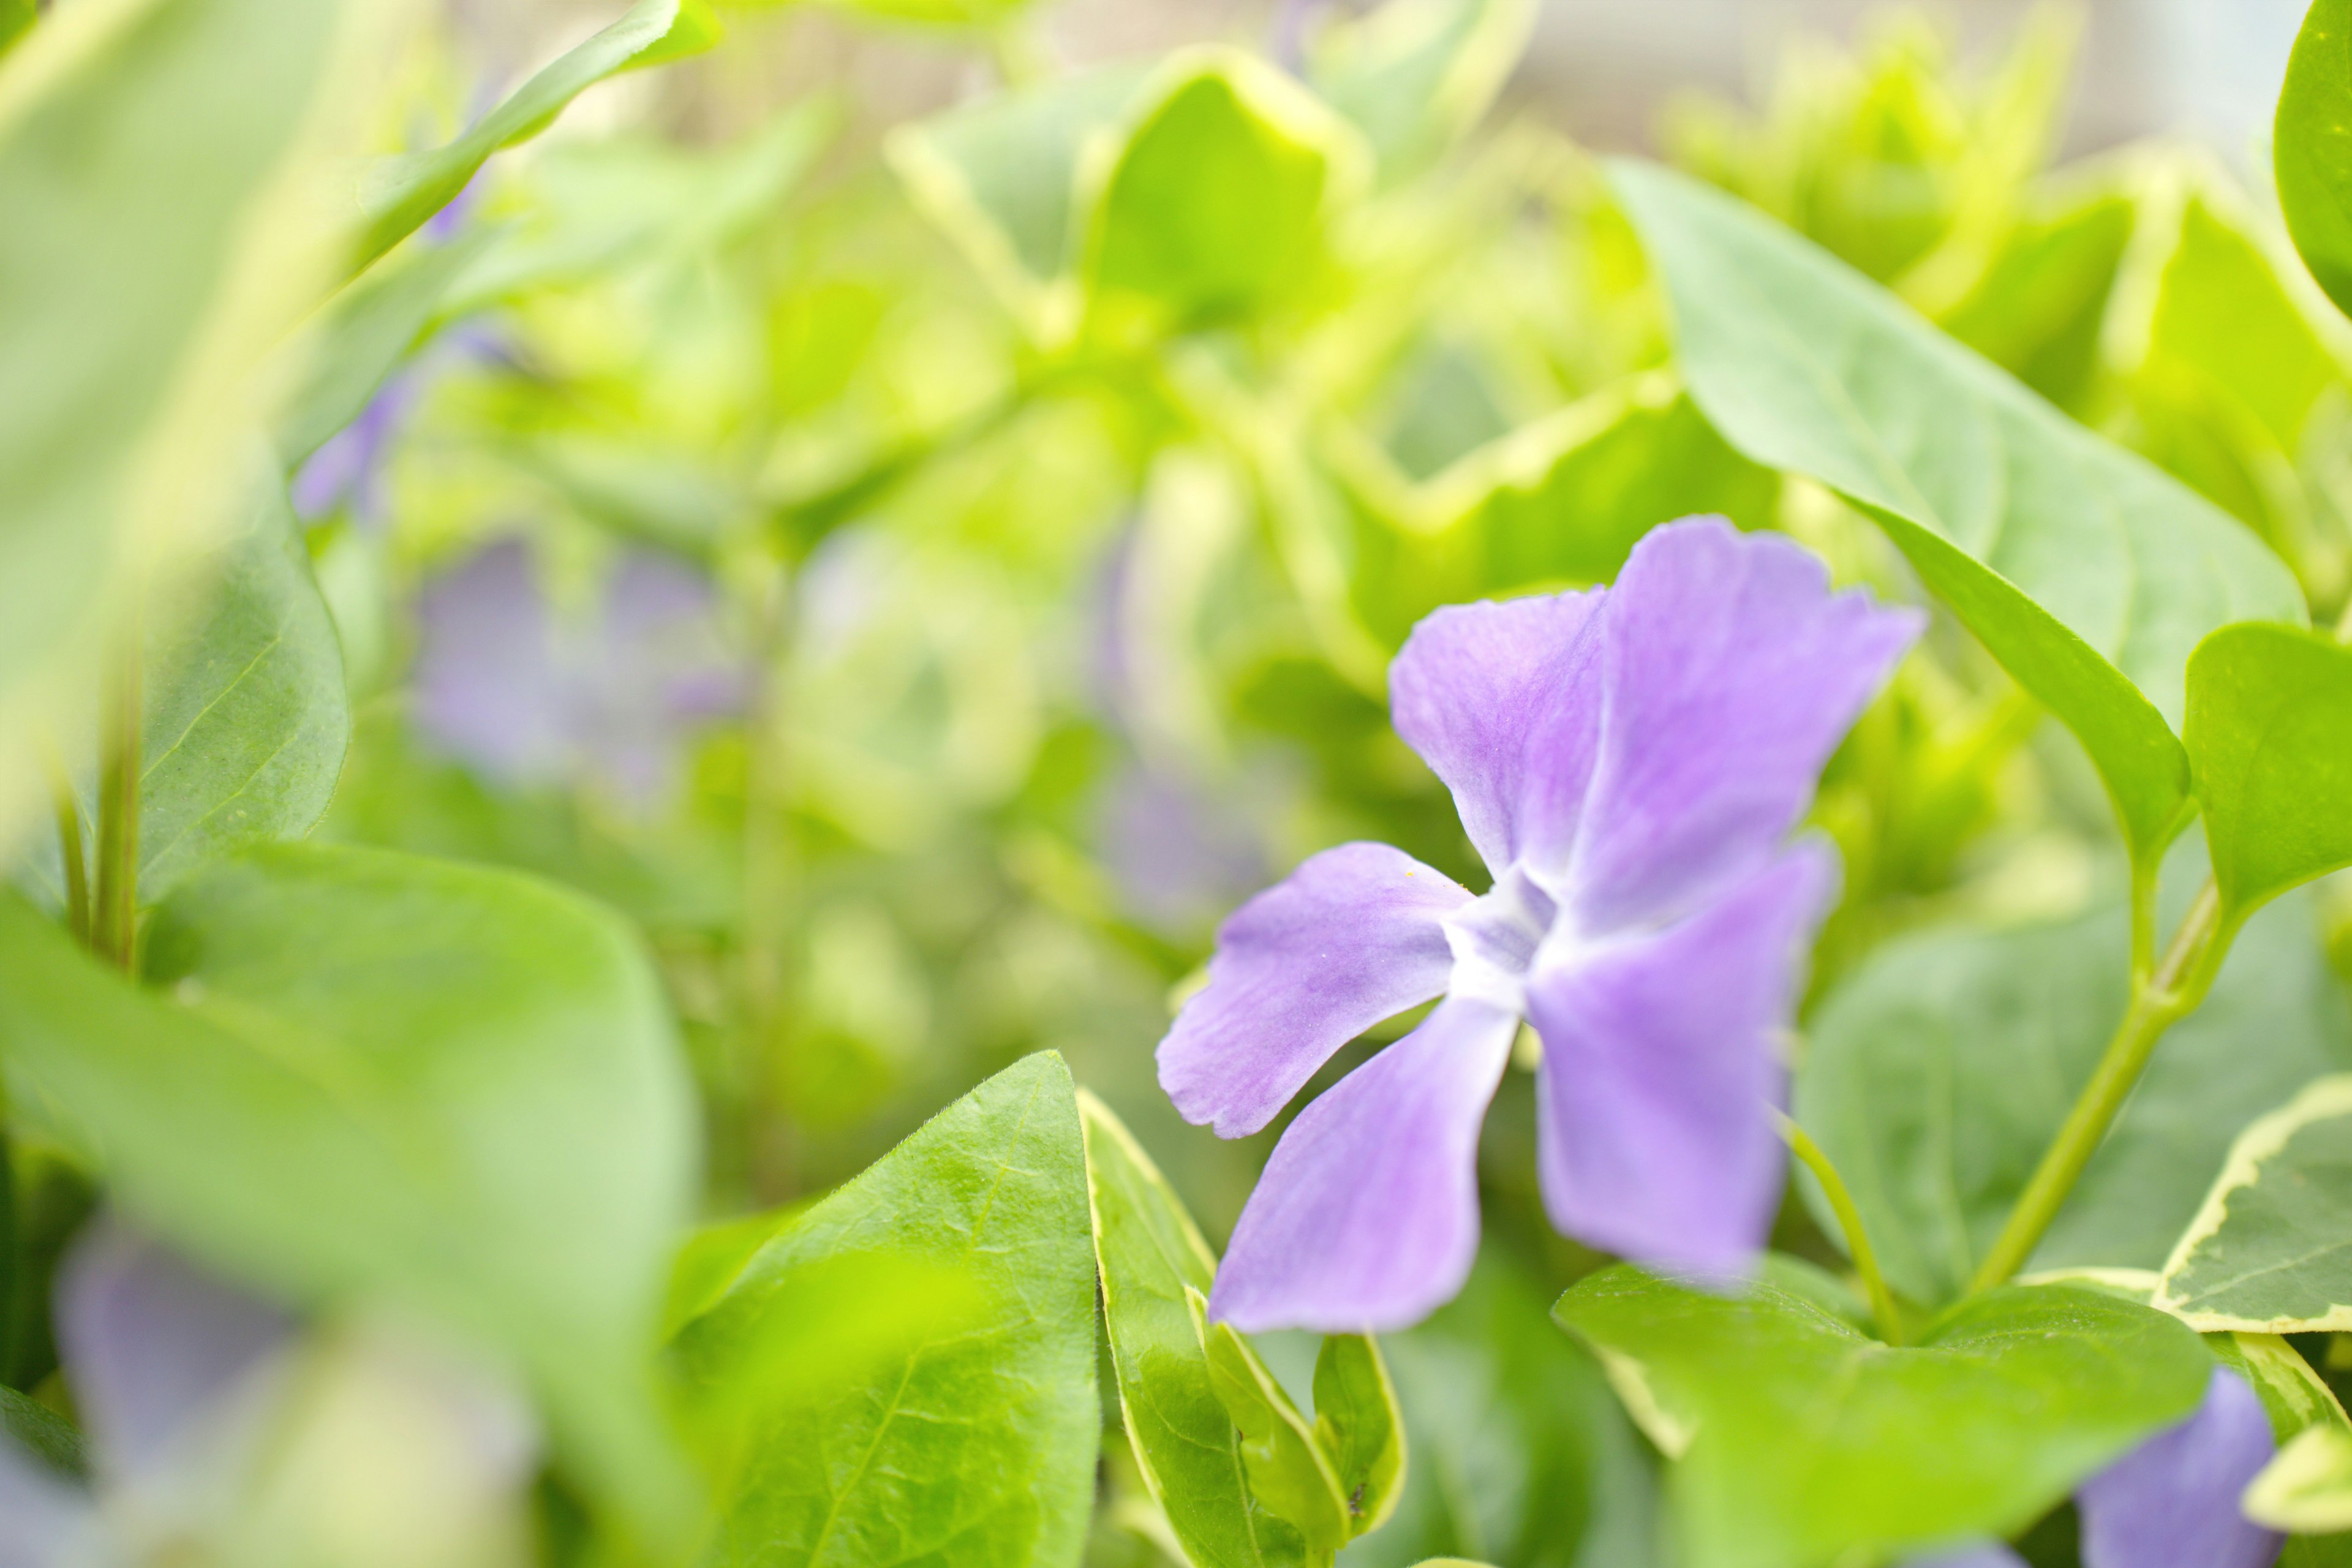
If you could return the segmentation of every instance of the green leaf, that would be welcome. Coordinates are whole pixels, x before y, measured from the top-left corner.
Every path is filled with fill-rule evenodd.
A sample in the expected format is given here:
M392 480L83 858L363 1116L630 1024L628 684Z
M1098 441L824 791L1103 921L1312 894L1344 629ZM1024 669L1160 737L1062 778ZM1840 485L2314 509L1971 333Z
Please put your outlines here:
M39 20L38 0L0 0L0 57L4 55L28 33Z
M1239 1433L1238 1449L1251 1492L1270 1512L1300 1531L1310 1561L1326 1562L1348 1540L1350 1521L1347 1504L1328 1457L1322 1451L1314 1425L1301 1415L1285 1390L1245 1340L1228 1324L1208 1320L1206 1296L1196 1288L1186 1286L1185 1301L1205 1354L1211 1390Z
M455 199L492 154L541 133L580 92L619 72L687 57L715 44L720 29L707 0L639 0L625 16L542 69L463 134L440 148L382 158L361 174L354 195L357 209L348 268L352 274L365 268Z
M297 139L321 105L351 86L331 66L352 6L324 3L290 8L270 0L128 0L60 11L10 53L0 98L0 817L38 778L26 729L54 691L95 667L137 582L217 536L235 519L252 370L276 333L308 308L307 228L298 218L310 152Z
M1963 1291L2100 1056L2126 1004L2130 943L2125 911L2111 908L2067 923L1991 932L1951 929L1902 938L1879 948L1826 997L1812 1019L1794 1091L1795 1113L1846 1180L1887 1278L1899 1292L1925 1304L1948 1301ZM2314 910L2299 900L2263 913L2242 933L2204 1005L2171 1030L2029 1267L2159 1267L2225 1159L2231 1131L2318 1076L2352 1067L2352 1021L2317 938ZM1830 1235L1839 1231L1811 1179L1802 1184Z
M1363 151L1351 132L1293 80L1250 55L1213 48L1181 52L1144 92L1142 109L1119 146L1097 159L1088 185L1097 192L1081 270L1097 326L1113 336L1238 321L1297 294L1321 262L1326 211L1344 202L1362 182Z
M1375 1342L1366 1335L1333 1335L1325 1337L1315 1367L1313 1393L1318 1443L1328 1458L1348 1512L1349 1537L1360 1536L1384 1524L1395 1508L1405 1465L1405 1438L1394 1389Z
M2291 55L2273 124L2273 163L2277 190L2290 234L2315 279L2341 309L2352 313L2352 4L2345 0L2314 0Z
M47 1407L14 1389L0 1384L0 1449L12 1443L63 1475L79 1477L87 1473L87 1460L81 1436L70 1424Z
M2245 528L2148 464L2078 426L1987 362L1936 331L1884 289L1742 204L1661 168L1619 161L1610 175L1664 280L1676 317L1680 363L1699 405L1727 439L1756 460L1817 478L1875 518L1925 580L2016 679L2082 739L2115 802L2135 859L2147 864L2186 820L2189 769L2171 726L2181 716L2189 654L2204 634L2233 620L2304 618L2294 578Z
M2352 1329L2352 1164L2344 1154L2352 1124L2352 1075L2338 1075L2313 1082L2286 1105L2253 1121L2236 1140L2222 1171L2166 1264L2154 1304L2201 1330L2281 1333Z
M1139 1468L1187 1556L1198 1568L1256 1568L1263 1564L1304 1564L1309 1552L1302 1535L1254 1491L1239 1430L1219 1396L1191 1300L1212 1284L1216 1262L1179 1198L1117 1117L1088 1093L1079 1097L1085 1140L1090 1207L1111 1363L1116 1373L1121 1418Z
M421 1314L505 1359L536 1387L570 1466L650 1528L675 1523L685 1479L662 1432L650 1372L667 1259L694 1197L696 1151L691 1090L655 973L625 927L585 900L515 875L372 851L280 846L216 865L189 880L156 911L146 938L151 992L107 972L19 901L0 895L0 1059L14 1108L104 1172L111 1200L189 1252L270 1292L322 1307L368 1303Z
M2242 1500L2247 1517L2273 1530L2311 1534L2352 1531L2352 1434L2335 1426L2315 1426L2286 1444L2248 1487ZM2290 1554L2281 1560L2293 1564L2292 1550L2298 1542L2290 1542Z
M947 1109L866 1172L812 1207L753 1256L732 1288L679 1337L678 1352L697 1377L708 1377L761 1328L814 1265L847 1255L879 1254L962 1279L979 1309L936 1320L910 1351L884 1359L868 1378L759 1410L740 1474L707 1560L716 1563L797 1564L923 1561L949 1568L1016 1563L1067 1568L1078 1562L1092 1506L1100 1414L1096 1384L1095 1279L1077 1105L1059 1056L1041 1052L1000 1073Z
M1029 0L829 0L836 8L888 21L941 26L981 26L1001 21L1021 11Z
M1663 1282L1622 1265L1584 1280L1560 1299L1554 1315L1595 1351L1634 1417L1672 1460L1667 1489L1689 1568L1796 1568L1839 1560L1869 1561L1967 1536L2002 1536L2022 1528L2147 1434L2185 1417L2200 1401L2212 1363L2200 1341L2174 1318L2106 1295L2070 1287L2005 1287L1976 1296L1935 1324L1916 1348L1890 1348L1799 1297L1761 1282L1733 1297Z
M2216 632L2199 647L2189 668L2187 742L2210 844L2214 875L2226 910L2234 915L2254 909L2287 889L2352 863L2352 652L2325 638L2287 627L2241 625Z
M1517 65L1533 33L1538 9L1535 0L1392 0L1363 17L1335 22L1316 39L1308 64L1307 79L1328 102L1357 125L1370 144L1385 176L1407 173L1441 154L1477 124Z
M2019 378L2028 387L2070 413L2080 410L2092 391L2099 367L2099 344L2116 277L2134 230L2138 207L2128 195L2098 188L2018 222L1986 270L1962 300L1937 313L1938 323L1947 332Z

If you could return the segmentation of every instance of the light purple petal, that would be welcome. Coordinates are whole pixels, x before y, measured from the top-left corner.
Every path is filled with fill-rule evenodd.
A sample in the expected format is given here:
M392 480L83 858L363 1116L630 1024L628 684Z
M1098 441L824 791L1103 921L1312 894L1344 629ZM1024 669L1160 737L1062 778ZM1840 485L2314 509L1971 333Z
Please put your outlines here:
M1137 763L1122 769L1109 783L1099 809L1098 838L1122 908L1141 923L1166 935L1197 934L1250 889L1263 885L1269 870L1252 822L1228 791L1221 794L1174 770Z
M1817 558L1781 536L1740 533L1720 519L1690 519L1656 529L1635 548L1594 623L1604 712L1588 789L1579 781L1587 738L1572 722L1530 752L1557 762L1529 770L1538 786L1520 812L1531 868L1556 883L1580 931L1601 933L1670 921L1770 858L1804 813L1827 758L1924 624L1914 611L1883 608L1863 592L1830 595L1826 570Z
M1340 1332L1399 1330L1412 1325L1457 1293L1472 1268L1479 1236L1475 1163L1480 1129L1519 1025L1514 1014L1483 1004L1448 998L1411 1035L1386 1048L1307 1107L1281 1138L1240 1219L1211 1293L1210 1313L1244 1331L1293 1328Z
M1205 987L1187 1002L1157 1052L1160 1085L1189 1121L1211 1124L1221 1137L1244 1136L1264 1128L1337 1049L1373 1025L1435 996L1444 990L1454 960L1439 920L1473 898L1451 879L1385 844L1352 843L1314 856L1281 882L1244 903L1221 926Z
M1547 793L1580 795L1590 758L1559 743L1531 753L1532 736L1591 731L1597 714L1598 689L1590 674L1595 641L1583 636L1604 595L1598 591L1442 607L1419 623L1389 668L1393 728L1450 788L1467 835L1490 869L1499 875L1523 850L1518 813L1531 794L1530 771L1541 771Z
M2275 1439L2260 1398L2235 1371L2216 1365L2203 1404L2188 1420L2147 1440L2078 1489L2084 1568L2265 1568L2277 1558L2284 1538L2248 1521L2240 1508L2240 1494L2273 1455Z
M1529 984L1530 1017L1544 1045L1539 1083L1538 1162L1548 1211L1560 1231L1594 1246L1656 1267L1713 1274L1743 1271L1764 1241L1782 1191L1785 1157L1770 1112L1785 1100L1786 1074L1780 1046L1799 992L1799 970L1814 928L1829 907L1837 872L1830 851L1806 842L1790 849L1703 910L1664 931L1609 942L1538 965Z
M1904 1560L1903 1568L2029 1568L2024 1559L2006 1545L1997 1542L1979 1544Z
M558 667L552 618L528 545L518 538L497 542L425 586L420 598L418 647L415 672L415 718L425 734L446 752L506 783L538 782L560 773L566 759L566 693Z
M95 1550L100 1530L94 1510L84 1495L5 1436L0 1436L0 1568L81 1568L99 1560Z
M622 799L642 809L656 805L673 789L687 740L705 722L740 710L748 690L748 670L728 649L716 614L716 592L707 576L681 562L639 550L624 557L607 585L602 625L584 637L569 639L570 657L561 660L571 743Z
M58 1284L58 1327L62 1359L91 1442L93 1464L110 1485L136 1487L169 1465L175 1446L188 1441L284 1343L290 1331L286 1315L198 1269L160 1247L109 1221L77 1247Z

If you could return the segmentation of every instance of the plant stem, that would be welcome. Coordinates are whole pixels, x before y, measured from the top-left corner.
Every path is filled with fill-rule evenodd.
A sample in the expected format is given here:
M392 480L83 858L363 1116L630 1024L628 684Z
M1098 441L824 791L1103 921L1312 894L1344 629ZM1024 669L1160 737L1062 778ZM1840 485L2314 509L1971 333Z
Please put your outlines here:
M2235 921L2224 921L2217 888L2209 878L2152 975L2135 986L2131 1003L2093 1074L2042 1160L1971 1283L1971 1293L2004 1283L2021 1268L2049 1227L2123 1106L2165 1030L2201 1002L2234 936Z
M80 824L79 809L68 771L54 742L45 738L42 750L50 782L63 872L65 913L68 929L76 939L88 946L91 938L91 915L88 871Z
M137 869L138 866L141 694L139 638L134 626L125 644L103 707L98 836L97 892L91 927L94 950L129 973L134 966Z
M1858 1211L1844 1183L1827 1155L1792 1119L1779 1113L1780 1133L1794 1152L1818 1178L1843 1230L1850 1254L1862 1279L1882 1338L1890 1345L1900 1346L1906 1342L1903 1322L1893 1295L1881 1272Z

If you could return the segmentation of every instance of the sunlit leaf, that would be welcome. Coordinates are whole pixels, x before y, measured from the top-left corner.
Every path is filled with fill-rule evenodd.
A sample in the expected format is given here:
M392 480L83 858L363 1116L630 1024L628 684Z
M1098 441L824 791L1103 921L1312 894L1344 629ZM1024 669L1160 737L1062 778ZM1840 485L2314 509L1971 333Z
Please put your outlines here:
M2346 0L2314 0L2289 60L2273 126L2273 165L2279 198L2294 241L2314 276L2339 307L2352 312L2352 5Z
M1441 153L1477 123L1518 64L1534 29L1538 8L1533 0L1391 0L1362 17L1336 20L1317 37L1308 64L1308 79L1321 96L1362 130L1387 176L1406 173Z
M2249 1519L2274 1530L2312 1533L2352 1531L2352 1434L2334 1426L2313 1426L2287 1443L2247 1489L2242 1502Z
M2352 862L2352 649L2292 627L2241 625L2216 633L2200 646L2189 668L2188 742L2220 892L2231 916L2250 910L2286 889Z
M151 992L107 972L15 898L0 897L0 1058L15 1110L99 1165L113 1201L176 1245L260 1289L317 1305L373 1305L416 1313L502 1357L535 1384L572 1466L651 1529L675 1522L684 1482L661 1432L650 1373L667 1258L691 1204L696 1148L689 1085L656 978L629 932L599 908L526 878L380 852L285 846L219 864L189 880L157 910L146 939Z
M2196 1408L2207 1385L2211 1360L2193 1332L2166 1314L2076 1287L2000 1288L1975 1297L1936 1323L1916 1347L1890 1348L1806 1300L1764 1282L1732 1295L1668 1284L1622 1265L1588 1279L1561 1298L1554 1315L1598 1353L1629 1410L1669 1458L1667 1490L1689 1568L1792 1568L1845 1559L1866 1562L1965 1536L2000 1536L2023 1528L2107 1462Z
M2053 710L2083 741L2109 791L2136 858L2150 858L2186 819L2189 764L2172 727L2182 714L2188 656L2204 634L2232 620L2302 620L2302 597L2292 574L2240 524L2143 460L2089 433L1852 270L1731 199L1656 167L1621 161L1611 176L1665 283L1676 316L1679 361L1699 406L1731 442L1758 460L1817 478L1872 514L1937 594L2025 689Z

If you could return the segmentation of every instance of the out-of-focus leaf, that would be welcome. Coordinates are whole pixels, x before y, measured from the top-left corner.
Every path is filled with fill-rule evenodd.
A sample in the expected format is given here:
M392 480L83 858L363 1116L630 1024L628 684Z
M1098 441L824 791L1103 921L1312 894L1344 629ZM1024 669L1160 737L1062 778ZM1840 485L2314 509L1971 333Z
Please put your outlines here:
M1411 1441L1411 1458L1396 1512L1386 1527L1351 1544L1340 1557L1344 1568L1404 1568L1433 1556L1472 1558L1533 1568L1647 1568L1656 1561L1654 1460L1622 1411L1591 1356L1547 1316L1544 1296L1496 1251L1483 1255L1463 1293L1424 1324L1387 1339L1382 1349L1395 1377Z
M1385 174L1403 174L1440 154L1476 124L1517 65L1532 34L1538 9L1534 0L1392 0L1365 16L1332 24L1315 40L1307 78L1323 98L1357 125L1370 144Z
M1974 286L1958 302L1938 312L1938 325L2063 409L2078 410L2092 388L2107 306L2135 223L2136 205L2126 195L2101 188L2029 216L2015 226Z
M2224 1168L2166 1265L2154 1303L2203 1331L2281 1333L2352 1329L2352 1165L2344 1153L2352 1126L2352 1076L2339 1075L2312 1083L2289 1103L2249 1125L2233 1144Z
M961 1277L977 1309L932 1324L909 1351L884 1358L865 1379L755 1412L734 1494L726 1500L709 1562L778 1564L925 1560L950 1568L1014 1562L1067 1568L1078 1562L1093 1500L1100 1410L1095 1378L1094 1278L1080 1125L1069 1074L1056 1055L1041 1052L1002 1072L941 1112L874 1166L808 1210L754 1256L731 1289L680 1337L678 1350L698 1377L724 1363L818 1261L872 1252Z
M2352 5L2346 0L2314 0L2290 58L2273 126L2273 165L2279 196L2294 242L2314 276L2339 307L2352 313Z
M1362 1535L1384 1524L1395 1508L1405 1466L1405 1436L1395 1392L1375 1341L1366 1335L1331 1335L1325 1338L1316 1363L1313 1392L1317 1437L1329 1461L1348 1511L1350 1537Z
M1902 938L1879 949L1832 991L1814 1016L1795 1089L1796 1114L1845 1177L1890 1283L1915 1300L1940 1304L1962 1293L2096 1062L2128 1000L2129 940L2126 912L2113 908L2065 924L1994 932L1950 930ZM2352 1022L2316 935L2315 910L2299 900L2259 916L2242 934L2203 1007L2172 1029L2029 1267L2159 1267L2223 1163L2232 1130L2321 1075L2352 1067ZM1840 1231L1811 1181L1803 1186L1830 1235Z
M690 1089L656 976L622 923L582 900L514 875L372 851L278 846L210 868L158 909L147 937L149 975L163 994L129 986L13 898L0 898L0 1057L15 1110L100 1165L114 1201L176 1246L268 1290L319 1305L372 1302L422 1314L506 1359L535 1385L573 1469L649 1529L674 1522L684 1479L662 1433L650 1370L667 1257L691 1203L696 1150Z
M87 1461L81 1435L68 1422L45 1406L12 1388L0 1385L0 1447L12 1442L62 1474L79 1476L86 1472ZM5 1464L5 1456L0 1456L0 1464Z
M2295 885L2352 863L2352 651L2315 635L2287 627L2242 625L2218 631L2200 647L2189 668L2187 739L2226 920L2236 918Z
M718 39L719 25L706 0L639 0L626 15L542 69L462 135L439 148L383 158L361 173L356 180L349 270L357 273L454 200L494 153L540 133L583 91L617 72L680 58L708 47Z
M1074 324L1080 306L1069 273L1083 220L1078 194L1081 155L1091 138L1108 132L1136 97L1148 74L1143 67L1115 64L989 97L893 132L886 144L886 155L915 200L957 245L1033 333L1058 337Z
M1310 1562L1326 1562L1349 1537L1349 1519L1346 1500L1314 1429L1247 1341L1228 1324L1208 1320L1206 1296L1196 1288L1186 1286L1185 1300L1205 1356L1211 1390L1240 1435L1237 1447L1251 1494L1270 1512L1299 1531Z
M142 676L140 902L151 903L202 866L249 845L301 837L324 816L350 740L350 713L340 643L275 470L257 477L251 489L253 515L227 549L220 577L179 584L173 597L150 609ZM61 898L62 867L56 836L44 835L30 863L33 883L53 906Z
M1689 1568L1796 1568L1848 1558L1868 1562L1967 1536L2000 1537L2024 1527L2141 1438L2189 1415L2203 1396L2212 1363L2201 1342L2175 1318L2076 1287L2005 1287L1976 1296L1933 1325L1916 1347L1891 1348L1772 1283L1756 1282L1736 1296L1666 1283L1622 1265L1588 1279L1561 1297L1554 1316L1594 1350L1631 1413L1671 1460L1667 1488Z
M1362 183L1364 153L1353 132L1293 80L1252 56L1213 47L1179 53L1143 92L1143 106L1119 145L1093 172L1094 204L1081 269L1097 327L1116 337L1137 331L1234 321L1298 293L1319 268L1327 212L1345 202Z
M0 56L4 54L32 29L39 19L38 0L0 0Z
M2334 1426L2314 1426L2285 1445L2246 1489L2242 1503L2248 1518L2271 1529L2315 1534L2352 1531L2352 1434Z
M215 538L236 516L252 366L311 299L309 241L289 193L311 153L297 140L328 95L351 92L339 46L362 6L325 3L289 8L268 0L122 0L73 6L47 20L11 53L0 94L0 818L7 816L38 777L26 730L47 689L79 676L114 627L131 583Z
M2084 743L2116 805L2135 859L2147 863L2186 820L2189 768L2172 727L2182 713L2188 656L2204 633L2234 620L2304 618L2294 577L2242 526L2141 459L2089 433L1986 362L1940 334L1866 279L1729 198L1654 166L1618 162L1611 175L1665 282L1676 316L1680 363L1701 409L1750 458L1819 479L1874 516L1927 583L2026 689L2052 709Z
M836 8L889 21L943 26L981 26L1009 17L1028 5L1028 0L829 0Z
M1113 1114L1091 1095L1081 1095L1089 1195L1111 1360L1118 1380L1121 1419L1144 1480L1188 1558L1201 1568L1247 1568L1307 1563L1310 1552L1297 1527L1273 1512L1252 1486L1240 1431L1217 1394L1205 1347L1189 1301L1212 1283L1216 1262L1173 1190Z

